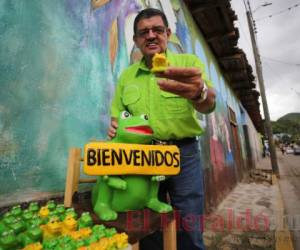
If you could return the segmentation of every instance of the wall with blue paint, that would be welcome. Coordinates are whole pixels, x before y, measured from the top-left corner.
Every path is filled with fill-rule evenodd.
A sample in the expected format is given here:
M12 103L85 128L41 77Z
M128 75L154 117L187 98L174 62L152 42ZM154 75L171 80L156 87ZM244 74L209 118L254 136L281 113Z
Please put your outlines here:
M166 12L173 34L169 46L171 50L197 54L205 64L207 72L217 91L217 108L213 114L206 116L199 114L199 121L207 130L200 142L203 162L208 174L206 178L211 178L216 185L225 174L236 167L233 156L232 135L228 118L228 106L235 111L239 125L239 133L243 158L246 158L240 105L222 75L215 59L182 1L176 0L128 0L88 1L64 0L43 1L37 0L26 1L12 0L0 0L0 149L0 205L12 202L33 199L58 192L63 192L65 179L68 149L72 147L81 147L91 139L105 139L109 120L109 107L117 79L122 69L140 57L132 41L132 25L135 14L141 9L148 6L160 8ZM253 134L256 132L249 118L246 122ZM217 152L216 163L211 160L212 152ZM210 148L207 147L207 141L212 142ZM254 151L257 143L252 143Z

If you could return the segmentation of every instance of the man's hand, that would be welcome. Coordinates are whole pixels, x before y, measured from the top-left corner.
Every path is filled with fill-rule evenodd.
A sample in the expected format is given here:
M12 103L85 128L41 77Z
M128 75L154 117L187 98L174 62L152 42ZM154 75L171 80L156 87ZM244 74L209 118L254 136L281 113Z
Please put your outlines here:
M191 100L198 96L201 92L204 86L204 82L201 77L201 73L199 68L195 68L191 67L189 68L173 67L169 67L163 72L155 74L159 77L165 78L167 79L160 79L157 81L160 88L162 90L176 94L183 97Z
M108 129L108 136L110 140L116 136L116 131L118 127L118 125L117 118L113 118L112 116L111 121L111 123Z
M160 79L157 81L159 86L161 90L165 91L170 92L183 97L192 101L194 108L198 111L203 113L210 112L213 107L214 107L215 103L215 96L216 98L215 92L213 88L208 88L208 92L206 100L200 103L196 100L200 95L203 89L204 85L204 81L202 78L202 74L199 68L191 67L187 68L177 67L169 67L163 72L157 73L156 76L161 77L166 79Z

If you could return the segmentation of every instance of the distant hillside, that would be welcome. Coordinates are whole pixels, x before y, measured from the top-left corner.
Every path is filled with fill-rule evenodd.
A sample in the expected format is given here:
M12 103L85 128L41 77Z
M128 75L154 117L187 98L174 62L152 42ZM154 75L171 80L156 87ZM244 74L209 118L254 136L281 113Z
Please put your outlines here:
M277 122L281 121L286 120L294 121L300 124L300 113L289 113L285 115L278 119Z
M290 140L293 141L300 141L300 113L290 113L285 115L280 118L275 122L271 122L272 124L273 133L275 134L279 134L283 133L288 134L291 136Z

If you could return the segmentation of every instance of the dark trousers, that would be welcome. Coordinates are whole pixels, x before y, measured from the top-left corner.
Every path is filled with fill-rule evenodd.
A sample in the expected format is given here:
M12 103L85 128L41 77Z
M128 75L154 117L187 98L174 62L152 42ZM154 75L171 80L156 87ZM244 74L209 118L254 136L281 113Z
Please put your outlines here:
M159 196L162 201L166 200L166 193L168 193L173 207L177 210L177 217L180 222L180 227L177 233L177 250L203 250L204 246L202 236L202 219L204 203L203 173L201 163L198 141L193 142L179 147L181 156L180 160L181 162L181 171L179 175L172 177L170 177L165 181L161 183ZM158 250L163 249L162 242L162 236L161 231L157 231L140 241L140 250Z

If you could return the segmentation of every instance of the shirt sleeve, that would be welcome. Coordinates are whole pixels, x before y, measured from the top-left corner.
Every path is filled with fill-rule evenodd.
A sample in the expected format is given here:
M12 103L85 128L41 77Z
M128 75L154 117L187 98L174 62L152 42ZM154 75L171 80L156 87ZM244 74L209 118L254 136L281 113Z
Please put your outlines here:
M208 87L213 87L213 84L209 78L206 71L205 70L205 66L203 62L196 56L194 54L195 59L194 60L194 65L192 66L197 67L199 67L201 70L202 78L205 82Z
M122 97L121 99L122 93L122 75L121 75L118 81L115 91L114 96L112 100L111 107L111 117L117 118L118 117L120 112L124 110L125 110L125 108L122 102Z
M195 56L194 65L192 66L197 67L199 67L201 71L202 75L201 75L203 80L204 80L207 86L212 88L213 86L213 84L211 80L209 80L207 73L205 71L205 66L203 62L201 61L200 60L197 56ZM216 100L212 108L210 109L206 112L205 112L206 114L210 113L214 111L216 107Z

